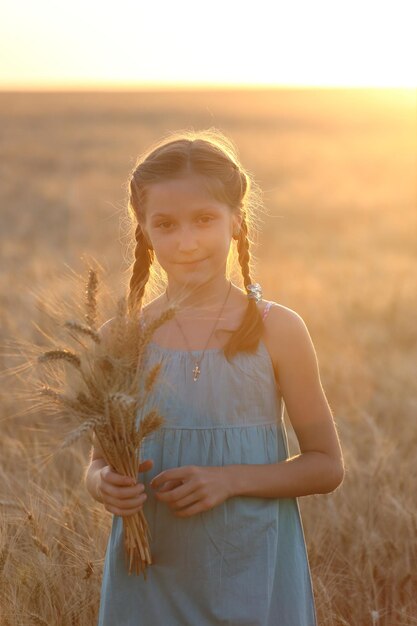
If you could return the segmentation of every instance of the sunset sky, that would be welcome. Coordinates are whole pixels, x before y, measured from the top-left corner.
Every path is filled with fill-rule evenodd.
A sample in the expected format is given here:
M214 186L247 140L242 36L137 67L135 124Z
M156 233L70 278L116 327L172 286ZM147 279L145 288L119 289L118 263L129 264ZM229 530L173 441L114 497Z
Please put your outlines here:
M230 86L326 86L417 87L415 23L416 4L413 0L377 1L298 0L245 2L212 0L205 3L188 0L146 2L121 0L116 3L93 0L72 0L66 3L47 0L11 2L2 2L0 26L0 89L108 88Z

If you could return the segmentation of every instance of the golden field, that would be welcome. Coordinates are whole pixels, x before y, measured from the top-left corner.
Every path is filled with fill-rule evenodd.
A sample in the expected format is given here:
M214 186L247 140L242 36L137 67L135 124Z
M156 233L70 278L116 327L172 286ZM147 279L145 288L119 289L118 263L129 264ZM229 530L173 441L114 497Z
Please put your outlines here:
M63 625L91 626L96 623L103 561L112 515L90 498L83 481L89 458L90 442L85 439L41 465L41 460L55 449L66 427L30 405L30 369L18 369L23 360L16 342L46 346L42 332L54 332L48 309L80 300L87 256L97 259L105 270L103 280L117 293L128 283L131 254L124 185L138 155L162 135L181 128L219 128L237 144L242 162L263 190L264 210L256 255L256 280L263 285L264 297L294 309L305 319L317 351L322 382L332 409L345 456L346 472L343 484L333 493L299 498L309 556L320 626L410 626L417 623L417 351L417 135L416 92L396 90L281 90L260 92L84 93L1 93L0 193L2 269L0 284L1 310L0 569L0 626ZM286 416L293 453L298 450Z

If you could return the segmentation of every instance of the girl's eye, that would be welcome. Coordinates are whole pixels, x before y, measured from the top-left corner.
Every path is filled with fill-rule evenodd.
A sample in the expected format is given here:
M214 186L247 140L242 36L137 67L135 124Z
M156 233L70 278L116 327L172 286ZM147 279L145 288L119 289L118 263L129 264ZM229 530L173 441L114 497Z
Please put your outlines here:
M172 224L172 222L166 221L164 222L160 222L157 226L157 228L159 228L163 230L168 230L169 228ZM198 218L198 221L200 221L205 224L207 224L214 219L211 216L207 215L206 216L202 216Z
M172 223L167 221L166 222L162 222L158 224L158 228L167 229L163 227L167 225L169 226Z

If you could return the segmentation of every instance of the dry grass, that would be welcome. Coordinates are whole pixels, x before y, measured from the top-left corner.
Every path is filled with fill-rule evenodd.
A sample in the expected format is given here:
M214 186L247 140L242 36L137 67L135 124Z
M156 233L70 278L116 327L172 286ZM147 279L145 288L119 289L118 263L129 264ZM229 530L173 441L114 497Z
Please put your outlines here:
M218 126L235 139L245 165L255 174L268 209L257 255L258 271L254 279L261 283L266 297L299 311L308 325L318 353L323 386L332 407L345 454L347 477L336 493L300 498L320 626L410 626L417 623L416 539L417 445L417 331L415 323L417 274L416 147L415 94L360 92L288 92L271 94L158 94L0 95L0 115L5 131L0 155L2 164L3 272L0 279L2 344L12 335L46 350L44 333L54 334L56 329L39 286L59 303L77 297L78 282L62 281L63 263L86 272L79 255L87 251L99 259L115 292L130 234L119 218L125 202L121 188L138 153L169 128ZM50 434L50 416L38 411L29 415L23 402L15 402L13 377L7 379L1 396L2 434L0 445L0 542L2 624L13 626L37 623L89 626L96 621L103 560L111 518L86 493L83 478L90 445L82 439L41 470L38 462L57 442ZM16 365L6 348L0 355L2 369ZM31 375L16 368L21 377ZM37 328L28 323L37 318Z

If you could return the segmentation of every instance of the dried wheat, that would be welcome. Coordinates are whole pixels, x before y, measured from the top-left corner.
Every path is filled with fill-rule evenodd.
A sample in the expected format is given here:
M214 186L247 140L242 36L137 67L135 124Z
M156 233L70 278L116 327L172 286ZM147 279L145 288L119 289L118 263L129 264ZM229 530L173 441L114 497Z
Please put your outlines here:
M38 361L42 363L54 361L59 360L64 360L79 368L81 367L81 360L79 356L72 352L66 349L57 349L48 351L38 357Z
M86 306L87 312L85 316L86 321L89 327L94 330L96 325L97 315L97 301L98 279L96 271L90 268L89 273L88 281L86 291Z
M64 326L70 329L90 337L96 344L100 344L101 340L98 332L89 327L76 321L68 320L64 322Z
M116 472L136 479L140 462L139 454L143 438L160 428L165 419L154 410L148 411L144 417L140 417L145 410L149 393L154 389L162 367L162 363L155 364L149 371L145 370L145 349L156 329L174 316L176 307L170 307L143 329L138 321L140 312L128 313L126 298L119 298L115 317L111 319L110 333L105 340L95 328L98 313L96 299L98 280L95 272L90 270L87 288L86 317L87 325L72 320L65 323L66 327L89 336L93 339L92 347L82 344L83 352L81 356L67 349L57 349L46 352L38 359L42 364L62 359L76 366L79 376L79 383L83 388L75 388L73 397L44 385L41 393L55 404L65 406L69 414L82 424L69 433L62 444L60 449L70 446L83 435L93 430L107 462ZM148 544L149 528L142 509L136 515L123 518L126 555L129 566L129 575L134 569L138 575L142 571L146 579L146 566L152 562ZM40 549L48 550L33 528L33 539Z

